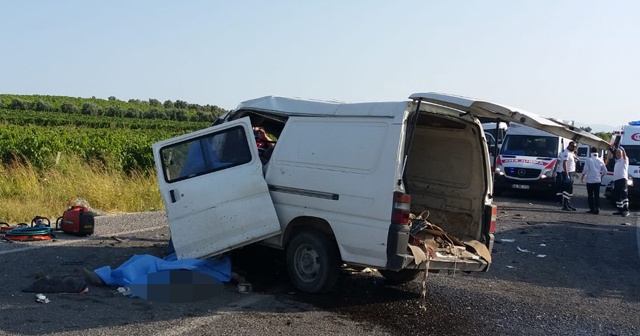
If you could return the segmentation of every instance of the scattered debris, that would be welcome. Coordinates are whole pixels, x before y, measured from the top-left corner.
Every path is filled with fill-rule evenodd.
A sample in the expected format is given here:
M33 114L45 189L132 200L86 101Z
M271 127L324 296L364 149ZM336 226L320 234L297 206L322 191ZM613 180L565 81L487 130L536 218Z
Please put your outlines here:
M108 238L110 238L117 241L121 243L124 242L128 241L127 240L127 239L120 238L115 236L111 236Z
M252 285L242 276L234 272L231 275L231 279L237 283L237 291L240 293L248 293L252 292Z
M517 247L518 251L519 251L523 253L532 253L532 252L526 249L520 248L519 246Z
M36 295L36 302L42 303L46 303L45 304L50 302L50 299L49 299L44 295L41 293L37 294Z
M546 247L546 244L544 243L539 244L540 247Z
M505 266L510 269L514 269L516 267L509 265Z
M502 242L511 243L516 241L515 239L511 239L501 238L500 241Z
M621 223L621 225L625 226L629 226L632 224L630 223Z
M130 289L127 287L118 287L117 290L118 291L113 293L116 294L120 294L124 296L130 296L132 294Z
M543 254L538 254L537 257L540 258L544 258L547 256Z

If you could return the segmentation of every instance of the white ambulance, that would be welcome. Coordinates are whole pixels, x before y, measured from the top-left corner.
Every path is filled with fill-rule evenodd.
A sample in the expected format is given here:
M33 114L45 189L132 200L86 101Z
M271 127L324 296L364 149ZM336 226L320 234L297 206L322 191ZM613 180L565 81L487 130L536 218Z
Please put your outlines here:
M617 147L622 146L625 150L629 159L628 177L629 197L640 197L640 121L633 121L622 127L620 131L615 132L611 140L611 145ZM611 187L610 185L613 180L613 170L615 163L615 153L612 153L607 162L608 174L601 180L601 186L606 187L605 191L605 195L610 197Z
M496 161L494 189L494 194L498 195L504 190L528 190L547 193L551 195L556 193L555 176L559 156L567 146L571 139L559 136L525 125L511 123L501 148L500 154Z

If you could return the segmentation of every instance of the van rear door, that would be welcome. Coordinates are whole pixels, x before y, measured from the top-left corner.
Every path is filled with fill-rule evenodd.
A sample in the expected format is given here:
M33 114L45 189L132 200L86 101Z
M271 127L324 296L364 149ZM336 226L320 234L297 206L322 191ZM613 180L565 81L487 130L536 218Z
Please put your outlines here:
M484 117L522 124L557 135L561 137L572 139L577 142L602 149L609 149L609 143L592 134L578 128L551 120L521 109L484 101L458 96L436 93L415 93L409 98L416 100L424 101L440 105L454 108L471 114L477 117Z
M244 118L153 144L153 150L160 191L163 198L174 247L178 258L199 258L211 256L276 235L281 232L279 222L263 174L262 167L249 118Z

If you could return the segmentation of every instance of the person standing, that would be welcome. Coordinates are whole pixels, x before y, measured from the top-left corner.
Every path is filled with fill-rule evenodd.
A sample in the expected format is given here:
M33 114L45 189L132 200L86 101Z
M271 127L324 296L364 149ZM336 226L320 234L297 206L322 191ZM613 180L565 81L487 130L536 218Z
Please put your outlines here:
M588 202L590 210L586 212L593 214L599 214L599 210L600 186L602 177L607 173L607 169L602 159L598 155L597 148L591 146L591 155L585 162L581 178L581 182L586 182L588 197Z
M576 211L577 209L571 205L571 199L573 192L573 177L575 173L576 167L576 163L575 156L574 152L576 148L575 142L571 141L568 145L565 151L561 154L560 166L562 167L562 193L563 205L562 210L567 211Z
M618 210L612 214L624 216L625 217L629 216L629 205L627 184L629 160L623 147L621 146L615 150L616 161L615 161L613 178L614 184L614 194Z

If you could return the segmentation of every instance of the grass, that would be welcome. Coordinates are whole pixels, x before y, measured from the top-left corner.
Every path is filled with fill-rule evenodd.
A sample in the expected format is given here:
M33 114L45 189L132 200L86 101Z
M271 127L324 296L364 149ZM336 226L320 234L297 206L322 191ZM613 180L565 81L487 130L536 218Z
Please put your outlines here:
M87 163L75 157L63 156L58 164L42 171L37 170L29 163L14 163L0 166L0 222L6 222L12 225L21 222L30 223L35 216L45 216L53 223L68 207L84 200L94 209L110 214L160 210L165 209L158 188L155 172L126 174L122 172L110 170L99 163Z

